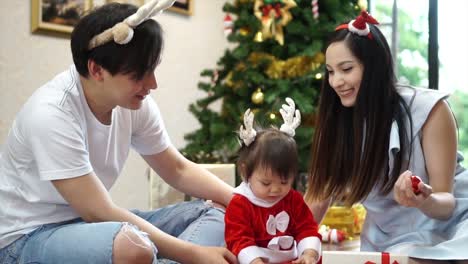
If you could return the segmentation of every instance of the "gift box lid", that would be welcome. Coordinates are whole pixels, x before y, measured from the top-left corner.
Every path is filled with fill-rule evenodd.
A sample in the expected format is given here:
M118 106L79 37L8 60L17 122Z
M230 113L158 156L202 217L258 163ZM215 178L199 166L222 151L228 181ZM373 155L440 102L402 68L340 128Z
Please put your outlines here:
M322 264L385 264L408 264L408 256L394 254L383 252L367 252L345 251L322 251Z

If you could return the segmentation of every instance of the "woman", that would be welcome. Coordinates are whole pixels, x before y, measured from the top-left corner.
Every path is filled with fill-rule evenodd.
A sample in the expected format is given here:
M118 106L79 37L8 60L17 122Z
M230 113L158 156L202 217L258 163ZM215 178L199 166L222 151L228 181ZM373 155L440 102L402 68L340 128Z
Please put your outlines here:
M318 123L315 131L308 188L306 198L318 222L322 219L329 205L334 201L342 201L349 205L361 201L367 209L367 217L361 235L361 250L396 252L410 256L412 263L428 263L454 260L458 263L468 263L468 252L462 248L468 244L468 206L468 174L458 163L463 157L457 155L456 122L446 100L447 94L431 90L398 85L394 73L392 57L386 40L376 25L377 21L363 11L358 18L348 23L338 26L332 35L326 51L326 76L320 100ZM413 192L411 178L415 174L423 181L415 186L420 193Z

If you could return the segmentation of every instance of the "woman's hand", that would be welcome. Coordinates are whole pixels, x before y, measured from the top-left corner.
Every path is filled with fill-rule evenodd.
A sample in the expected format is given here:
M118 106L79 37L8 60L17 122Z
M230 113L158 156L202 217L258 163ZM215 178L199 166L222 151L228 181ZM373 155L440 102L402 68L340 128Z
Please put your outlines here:
M407 170L401 174L395 184L394 189L394 197L395 201L402 205L407 207L411 207L420 208L423 204L433 192L432 187L429 185L421 181L417 186L419 193L417 194L414 192L411 178L412 172Z

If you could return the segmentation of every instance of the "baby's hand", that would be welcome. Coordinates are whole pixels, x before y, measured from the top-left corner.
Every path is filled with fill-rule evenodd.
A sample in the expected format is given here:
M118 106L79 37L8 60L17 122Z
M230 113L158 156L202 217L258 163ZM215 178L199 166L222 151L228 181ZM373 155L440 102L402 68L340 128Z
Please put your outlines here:
M395 201L404 206L409 207L414 207L419 208L426 199L431 195L433 191L431 186L422 182L418 176L412 175L411 171L406 171L401 174L395 184L394 189L394 197Z
M303 254L296 260L291 262L294 264L313 264L317 263L319 259L319 256L318 252L312 249L308 249L303 252Z
M258 258L254 259L251 263L250 261L250 264L265 264L267 263L263 261L262 258Z

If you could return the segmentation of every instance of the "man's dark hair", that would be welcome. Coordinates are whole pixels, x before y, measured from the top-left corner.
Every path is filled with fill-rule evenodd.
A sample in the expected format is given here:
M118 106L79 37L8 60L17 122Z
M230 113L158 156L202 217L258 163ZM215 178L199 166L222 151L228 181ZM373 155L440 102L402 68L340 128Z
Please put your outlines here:
M138 80L142 79L145 74L153 71L159 62L163 44L162 29L157 21L150 19L137 26L134 30L134 34L132 39L129 43L122 45L112 41L92 49L88 51L88 46L91 39L95 36L112 27L137 11L137 7L127 4L111 3L98 8L83 17L75 27L72 33L71 40L71 47L74 63L79 74L85 77L89 75L87 63L90 59L107 70L113 75L118 74L131 74L133 79Z

